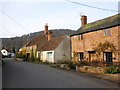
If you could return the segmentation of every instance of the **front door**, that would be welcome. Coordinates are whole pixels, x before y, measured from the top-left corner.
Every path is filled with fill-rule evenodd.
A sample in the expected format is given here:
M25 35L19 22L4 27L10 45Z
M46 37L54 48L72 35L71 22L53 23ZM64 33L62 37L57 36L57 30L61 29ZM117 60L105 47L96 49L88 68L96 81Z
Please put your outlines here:
M104 60L107 62L112 62L112 52L104 52Z

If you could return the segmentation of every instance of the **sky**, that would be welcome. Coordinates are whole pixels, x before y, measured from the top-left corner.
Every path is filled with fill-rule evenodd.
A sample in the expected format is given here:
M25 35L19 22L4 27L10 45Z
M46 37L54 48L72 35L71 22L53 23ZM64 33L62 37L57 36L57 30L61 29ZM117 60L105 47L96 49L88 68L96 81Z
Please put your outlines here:
M110 16L117 14L119 12L107 11L94 8L87 7L82 5L80 5L70 2L66 0L0 0L0 38L8 38L17 36L21 36L27 34L44 30L44 26L47 22L48 23L49 29L66 29L77 30L81 25L81 20L80 22L81 15L86 15L88 19L88 23L94 22L94 21L109 17ZM112 10L118 11L118 4L119 0L70 0L72 1L95 7Z

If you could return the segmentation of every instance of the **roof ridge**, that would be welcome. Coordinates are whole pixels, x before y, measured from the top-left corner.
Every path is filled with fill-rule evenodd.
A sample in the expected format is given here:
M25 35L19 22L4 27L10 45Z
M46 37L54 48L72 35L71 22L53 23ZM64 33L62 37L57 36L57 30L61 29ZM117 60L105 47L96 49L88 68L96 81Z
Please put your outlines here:
M92 31L97 30L98 30L111 27L116 26L120 24L120 22L117 21L120 19L120 14L117 14L106 18L95 21L91 23L89 23L81 27L77 30L77 33L83 33Z

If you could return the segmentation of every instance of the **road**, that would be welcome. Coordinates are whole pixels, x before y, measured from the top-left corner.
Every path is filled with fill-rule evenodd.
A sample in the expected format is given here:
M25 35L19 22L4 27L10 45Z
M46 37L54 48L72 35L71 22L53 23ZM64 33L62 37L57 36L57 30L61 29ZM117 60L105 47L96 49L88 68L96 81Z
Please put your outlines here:
M3 88L117 88L117 84L103 80L91 77L90 76L83 73L76 73L59 69L53 68L47 65L38 64L30 63L31 62L16 61L12 59L8 58L10 59L4 59L5 64L4 64L2 69L3 75L2 73L3 78L3 82L2 84Z

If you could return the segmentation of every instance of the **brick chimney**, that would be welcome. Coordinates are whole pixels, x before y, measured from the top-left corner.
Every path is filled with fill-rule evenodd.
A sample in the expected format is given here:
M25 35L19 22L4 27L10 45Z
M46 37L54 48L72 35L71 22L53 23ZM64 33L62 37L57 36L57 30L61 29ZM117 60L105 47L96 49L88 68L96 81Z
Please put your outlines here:
M52 38L52 32L48 32L48 40L49 42Z
M87 24L87 16L83 15L82 17L81 15L81 26L85 26L83 25Z
M46 23L44 33L45 34L49 33L48 32L48 24Z

